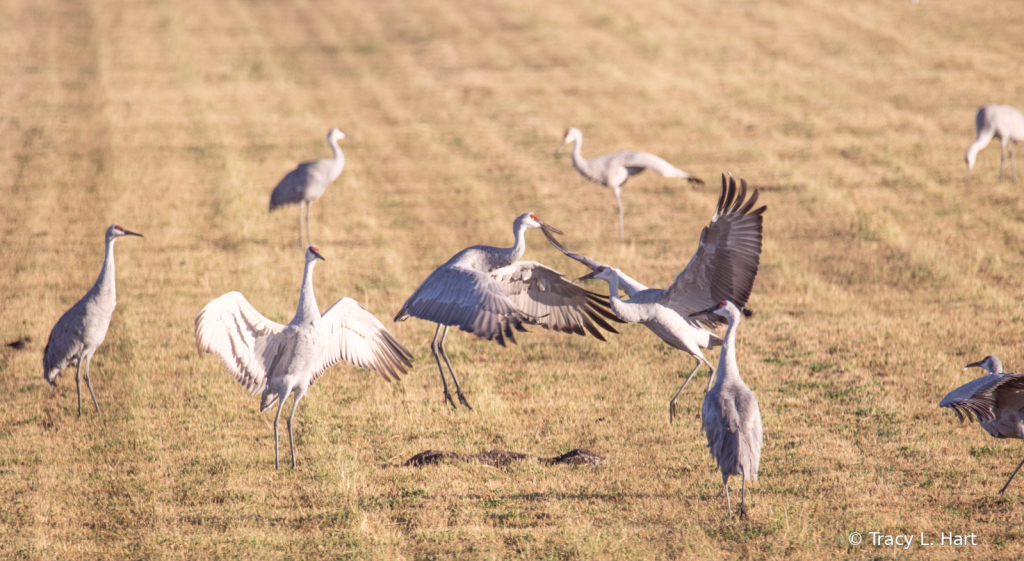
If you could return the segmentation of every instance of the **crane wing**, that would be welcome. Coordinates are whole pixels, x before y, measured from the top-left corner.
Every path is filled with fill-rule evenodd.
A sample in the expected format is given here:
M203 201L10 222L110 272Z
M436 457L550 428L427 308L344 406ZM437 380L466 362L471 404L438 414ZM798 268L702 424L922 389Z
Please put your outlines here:
M557 271L536 262L520 261L510 266L492 271L491 276L517 308L530 317L528 323L539 325L547 329L584 335L588 332L601 341L607 340L598 327L613 333L618 333L607 320L622 323L610 309L608 298L587 290L570 282Z
M195 318L195 333L198 352L214 354L221 358L230 375L253 395L263 390L269 377L287 368L290 363L296 340L284 333L286 326L275 323L264 317L238 292L229 292L208 303Z
M708 226L702 231L698 248L685 269L675 278L666 295L665 304L684 316L709 308L726 299L742 309L749 298L758 269L762 245L762 221L766 206L751 210L759 197L757 189L746 201L746 181L741 179L738 194L735 179L730 176L727 183L723 174L721 193L716 212ZM701 318L701 322L724 323L724 319L715 317Z
M504 347L503 333L511 338L512 328L523 331L522 324L530 319L511 302L497 282L487 274L467 267L446 264L432 272L409 298L395 317L393 321L402 321L411 316L447 326L457 326L462 330L489 340L495 339Z
M573 252L561 244L548 229L543 229L543 233L551 244L562 252L567 256L583 264L592 270L596 270L603 266L607 266L589 257ZM638 292L649 289L648 287L626 275L617 269L614 269L619 277L619 281L628 295L632 297Z
M1024 391L1024 375L1014 374L991 374L969 382L947 394L938 406L952 409L962 422L965 418L970 421L986 422L994 420L996 406L1007 400L1020 399Z
M306 195L307 190L314 186L330 183L328 174L330 165L330 160L315 160L299 164L294 170L284 176L272 192L269 207L270 212L282 206L301 202Z
M352 298L343 298L328 309L321 318L321 328L325 334L326 342L324 354L320 363L314 370L310 386L332 366L343 360L358 367L377 372L387 381L400 380L399 374L405 374L412 366L410 361L413 357L376 317L364 309Z
M678 177L685 178L691 181L703 184L704 181L695 176L677 168L665 160L653 154L644 152L630 151L623 151L614 154L627 170L630 176L641 173L645 169L650 169L665 177Z

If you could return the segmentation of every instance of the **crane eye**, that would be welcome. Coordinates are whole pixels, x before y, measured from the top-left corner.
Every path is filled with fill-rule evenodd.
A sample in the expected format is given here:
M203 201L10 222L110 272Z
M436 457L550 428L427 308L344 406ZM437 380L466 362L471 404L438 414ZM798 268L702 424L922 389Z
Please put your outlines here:
M534 214L532 213L528 216L532 219L536 221L539 221L539 218Z

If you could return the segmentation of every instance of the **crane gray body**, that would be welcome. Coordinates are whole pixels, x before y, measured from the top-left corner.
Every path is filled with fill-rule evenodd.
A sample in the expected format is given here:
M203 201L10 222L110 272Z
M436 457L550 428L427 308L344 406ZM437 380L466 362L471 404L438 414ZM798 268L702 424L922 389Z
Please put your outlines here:
M1016 183L1015 153L1013 145L1020 141L1024 141L1024 114L1015 108L1007 105L987 105L980 108L976 115L976 140L968 149L965 155L965 160L970 174L972 170L978 152L987 146L993 138L999 138L1001 145L1000 172L999 180L1002 181L1004 172L1004 162L1008 151L1010 155L1012 170L1012 180Z
M733 178L727 183L723 175L722 190L716 211L708 227L702 232L698 249L683 271L679 273L669 289L650 289L616 269L570 251L548 234L549 241L568 256L590 267L594 271L580 279L594 278L608 281L611 308L618 318L628 323L641 323L672 347L685 352L696 359L696 364L669 404L670 422L674 419L678 397L703 364L709 367L709 390L714 380L714 368L703 355L701 349L720 345L723 339L709 330L719 319L693 319L688 315L706 308L716 301L729 300L744 306L749 298L758 269L761 250L763 214L767 207L753 208L758 196L757 190L747 200L745 181L741 180L739 191ZM629 300L622 300L617 293L621 284L630 296Z
M571 158L574 168L586 179L612 189L618 204L620 228L620 239L624 239L623 210L621 199L621 188L630 177L641 173L646 169L651 169L663 176L683 178L696 183L704 183L701 179L678 168L661 158L650 153L633 151L621 151L588 159L583 158L581 154L582 134L578 129L570 127L564 133L562 145L573 143Z
M757 481L763 442L762 422L757 399L741 378L736 359L736 330L742 318L740 310L730 302L722 302L717 307L704 311L728 318L728 327L721 350L716 382L704 399L702 410L702 421L711 455L715 459L721 470L729 514L732 514L728 483L729 476L737 475L742 478L740 516L746 515L745 488L747 480Z
M292 423L297 406L307 391L331 366L343 360L361 368L375 371L387 381L398 380L411 366L411 355L375 317L350 298L342 298L321 315L315 299L312 279L315 262L323 259L314 245L306 250L304 273L297 311L289 325L281 325L264 318L239 292L230 292L210 302L195 318L195 333L198 352L218 355L233 378L253 395L262 392L260 410L265 413L278 404L274 425L275 449L275 468L279 468L278 427L284 402L290 394L294 396L291 411L287 421L293 469L296 462Z
M431 347L442 378L445 400L454 408L441 362L443 358L453 380L460 403L470 408L444 348L444 343L449 327L453 326L487 340L495 340L504 347L506 338L515 343L514 331L526 332L523 325L538 325L546 329L581 335L588 333L603 341L604 337L598 328L616 332L606 320L618 321L608 308L607 299L571 283L558 272L537 262L519 260L525 251L525 231L531 227L558 232L529 212L515 218L513 226L515 242L510 249L479 245L462 250L432 272L406 301L394 318L396 322L415 317L438 324Z
M1003 372L1001 361L993 354L982 360L965 366L964 370L976 366L985 369L989 374L967 383L951 392L939 403L940 407L952 408L960 419L977 420L983 429L995 438L1010 438L1024 440L1024 375ZM1023 460L1001 490L1000 494L1004 493L1012 480L1024 464Z
M97 411L101 411L91 384L89 369L91 358L105 338L116 303L114 244L117 238L127 235L140 236L115 224L107 228L105 235L105 259L99 276L89 291L75 304L63 314L51 330L43 357L43 373L45 381L55 386L60 373L66 368L76 366L76 386L78 397L78 412L81 416L81 367L85 364L85 379Z
M312 245L309 229L309 211L312 203L322 196L329 184L336 180L343 171L345 163L344 154L336 142L347 136L338 129L334 128L328 132L327 141L333 152L333 159L320 159L302 163L284 177L272 192L269 207L270 212L284 205L299 204L299 234L300 246L303 245L302 234L302 206L306 204L306 223L307 237Z

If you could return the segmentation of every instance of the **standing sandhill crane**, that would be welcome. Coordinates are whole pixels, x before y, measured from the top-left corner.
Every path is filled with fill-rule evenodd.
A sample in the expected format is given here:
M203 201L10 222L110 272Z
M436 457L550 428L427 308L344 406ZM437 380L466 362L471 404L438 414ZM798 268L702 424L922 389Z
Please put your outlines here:
M45 380L56 387L58 375L67 367L76 366L76 385L78 401L78 415L82 414L80 381L82 361L86 364L84 377L98 414L100 410L91 382L89 369L91 358L105 338L116 303L114 244L117 239L124 236L143 236L115 224L107 228L105 235L105 259L99 276L92 288L74 305L62 315L50 332L43 359L43 372Z
M278 426L284 401L294 393L293 404L287 422L292 458L292 469L296 467L292 422L298 404L308 390L330 367L343 360L361 368L377 371L386 381L399 379L411 366L411 355L375 317L350 298L342 298L321 315L315 299L312 279L315 262L324 259L316 246L310 246L305 253L305 265L297 312L287 327L264 318L238 291L224 294L206 305L195 318L195 333L198 352L218 355L223 361L230 375L253 395L262 391L260 411L265 413L276 403L279 407L274 421L275 469L279 469Z
M762 238L762 221L766 206L751 210L759 197L757 190L746 200L746 182L741 179L738 195L735 180L730 176L728 185L723 174L722 190L716 211L709 224L702 232L698 248L685 269L677 275L669 289L650 289L616 269L568 250L549 234L548 240L567 255L587 265L594 271L578 280L599 279L608 281L611 308L621 320L643 324L669 345L690 354L697 361L686 380L669 403L670 422L674 419L678 397L703 364L709 367L709 391L716 371L699 349L721 345L722 339L707 329L722 322L717 318L689 319L689 315L705 308L717 301L729 300L743 307L749 298L758 269ZM618 295L620 282L631 298L624 302Z
M565 132L559 149L570 142L574 143L572 151L572 163L576 170L586 179L612 189L618 204L620 228L620 239L624 239L623 210L621 199L621 188L631 176L639 174L649 168L663 176L685 178L689 181L703 184L703 180L677 168L658 156L645 152L621 151L585 160L581 155L582 135L580 130L570 127Z
M1008 150L1010 155L1014 184L1016 180L1015 155L1013 146L1010 142L1024 141L1024 115L1018 110L1008 105L988 105L980 107L976 115L976 123L977 139L968 149L964 157L970 175L973 168L977 153L988 145L994 136L1001 140L1000 182L1003 178L1004 161Z
M441 363L443 357L454 382L459 400L465 407L472 409L465 397L444 347L444 342L450 326L457 326L462 330L489 340L494 339L503 347L505 337L515 344L514 330L526 332L522 324L539 325L548 329L585 336L586 331L604 342L604 337L595 325L614 333L618 333L604 318L618 321L608 308L609 302L599 295L571 283L555 270L533 261L518 261L525 251L525 230L536 228L561 234L530 212L516 218L513 225L515 243L510 249L479 245L462 250L432 272L408 299L396 315L394 321L403 321L411 316L438 324L430 347L440 371L446 401L455 409Z
M327 135L327 141L333 152L333 159L320 159L302 163L282 179L272 192L269 207L270 212L281 206L299 203L299 236L300 246L303 246L302 229L302 205L306 203L306 234L312 244L309 229L309 210L312 203L324 193L328 185L338 178L342 172L345 164L345 158L336 141L346 138L346 134L333 127Z
M962 422L965 416L968 420L977 419L981 426L994 438L1014 438L1024 440L1024 375L1008 373L1003 373L1001 361L992 354L981 361L968 364L963 370L976 366L987 370L989 374L970 382L951 392L940 402L939 406L953 409ZM1024 463L1023 459L999 493L1003 494Z
M708 309L690 316L713 314L727 319L728 327L721 351L716 383L705 397L702 409L702 418L710 452L721 469L729 513L732 517L731 502L729 496L728 479L730 475L738 475L742 478L740 517L746 515L745 496L745 485L747 480L757 481L763 440L762 423L758 403L754 394L741 379L736 358L736 331L743 314L732 302L724 301Z

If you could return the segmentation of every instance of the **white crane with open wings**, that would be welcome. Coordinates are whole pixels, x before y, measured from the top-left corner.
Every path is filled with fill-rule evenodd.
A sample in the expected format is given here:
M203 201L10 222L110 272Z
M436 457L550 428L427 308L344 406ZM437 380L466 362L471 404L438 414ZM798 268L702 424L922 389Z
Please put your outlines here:
M460 403L470 408L443 345L449 328L453 326L488 340L495 340L503 346L505 337L515 344L513 329L524 332L523 325L539 325L547 329L584 335L588 332L600 340L605 340L599 328L618 333L606 320L618 321L608 308L608 301L604 297L573 284L553 269L534 261L518 261L525 251L525 233L527 229L541 228L545 231L561 233L529 212L516 217L513 226L515 244L509 248L476 245L460 251L428 276L408 299L394 318L396 322L415 317L438 324L430 347L441 374L445 400L455 408L441 363L443 357L454 382Z
M723 176L721 192L716 211L709 224L702 232L697 250L684 270L678 274L669 289L650 289L618 270L567 249L546 231L549 241L568 256L590 267L593 271L580 279L598 279L608 281L611 308L618 318L626 322L643 324L669 345L690 354L697 362L684 383L669 402L670 422L674 418L678 397L703 363L710 368L708 389L714 381L715 369L702 354L701 349L721 345L722 339L707 328L723 322L718 316L705 316L695 320L688 315L707 308L717 302L728 300L741 307L747 304L758 271L762 240L762 221L766 206L753 209L759 195L756 189L748 200L746 182L741 179L738 192L735 178ZM629 296L629 301L619 298L620 283Z
M298 404L309 388L333 365L343 360L361 368L377 371L386 381L397 380L411 367L411 355L379 320L350 298L342 298L321 315L314 296L312 277L316 260L324 260L316 246L310 246L305 253L305 266L297 311L289 325L280 325L265 318L238 292L225 293L205 306L195 318L195 335L199 354L208 353L218 355L232 377L253 395L262 391L260 410L265 413L276 403L278 407L274 422L275 468L279 467L278 426L283 404L288 396L294 394L293 404L287 421L292 457L292 468L296 467L292 422Z
M582 134L580 130L571 127L565 130L560 148L566 144L573 143L572 156L573 166L584 178L612 189L616 197L619 212L620 232L620 239L624 239L623 212L621 197L621 188L631 176L637 175L650 168L664 177L673 177L684 178L691 182L703 184L703 180L676 167L656 155L644 152L632 151L621 151L587 159L581 157Z

